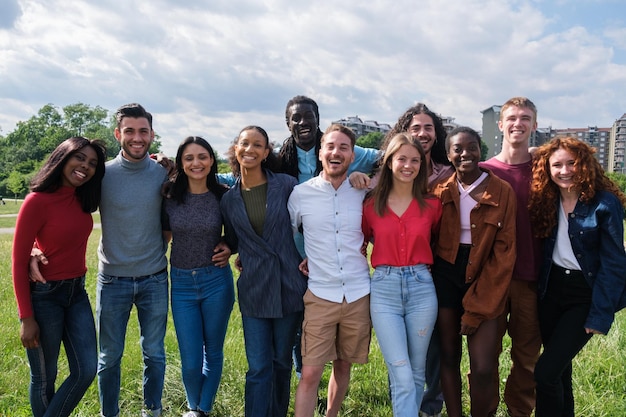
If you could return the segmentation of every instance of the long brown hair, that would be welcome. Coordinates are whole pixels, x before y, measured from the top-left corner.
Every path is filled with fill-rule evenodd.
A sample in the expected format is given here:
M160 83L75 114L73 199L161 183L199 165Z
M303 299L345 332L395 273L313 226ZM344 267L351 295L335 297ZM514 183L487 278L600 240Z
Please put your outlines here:
M403 145L410 145L419 151L421 163L418 174L413 183L412 194L419 204L420 208L424 208L426 204L424 197L427 193L427 184L428 180L427 167L425 154L418 140L414 139L410 134L403 132L395 135L389 142L382 162L380 168L380 177L378 183L370 193L368 198L373 200L374 209L377 215L382 217L385 213L387 209L387 203L389 195L393 186L393 174L391 169L391 165L393 157Z
M576 170L573 176L574 185L580 192L579 201L586 203L593 199L597 191L606 191L615 194L619 199L622 205L626 209L626 196L612 180L606 176L602 167L594 155L596 151L592 147L576 138L568 136L557 136L549 142L538 148L534 157L529 206L530 219L536 236L542 238L549 236L558 221L558 213L555 209L560 197L559 187L552 181L550 173L549 158L559 149L564 149L574 157Z

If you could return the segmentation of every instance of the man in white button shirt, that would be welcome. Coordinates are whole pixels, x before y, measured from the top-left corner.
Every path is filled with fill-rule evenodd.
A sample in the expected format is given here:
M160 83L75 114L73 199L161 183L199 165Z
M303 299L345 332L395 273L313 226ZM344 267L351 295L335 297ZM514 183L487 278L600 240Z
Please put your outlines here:
M303 230L306 259L301 265L303 272L308 275L308 289L304 297L305 308L302 337L302 354L303 360L302 375L296 392L295 407L295 417L312 417L317 403L317 393L325 364L333 360L333 368L328 387L327 417L337 416L349 384L351 363L367 363L371 333L371 326L369 310L370 276L368 262L361 252L363 237L361 228L362 204L366 191L353 188L347 178L348 167L354 159L355 134L349 128L339 125L331 125L322 136L319 155L323 169L320 175L296 186L289 199L288 206L294 231Z

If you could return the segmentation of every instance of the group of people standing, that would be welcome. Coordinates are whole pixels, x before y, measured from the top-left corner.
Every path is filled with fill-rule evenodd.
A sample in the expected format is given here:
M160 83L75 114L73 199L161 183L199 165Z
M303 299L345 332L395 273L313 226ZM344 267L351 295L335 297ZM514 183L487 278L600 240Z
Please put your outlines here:
M182 374L189 410L184 417L201 417L210 414L222 374L225 334L236 295L229 260L236 253L238 304L241 312L247 361L244 406L246 417L282 417L288 412L293 357L299 377L295 398L295 417L312 417L317 406L319 386L326 362L332 361L325 415L337 417L349 384L351 363L367 363L372 325L387 366L394 416L440 416L444 401L448 417L462 417L461 369L462 335L467 337L470 371L469 380L472 417L494 416L500 400L498 366L504 333L511 335L511 367L503 397L510 416L573 416L572 360L594 334L607 334L617 311L626 306L626 278L623 225L626 196L607 178L589 146L574 138L556 138L531 153L528 142L537 125L537 108L528 98L514 97L502 106L499 127L503 134L502 152L482 163L480 134L465 126L446 133L440 118L422 103L407 109L386 137L380 151L360 148L351 129L333 124L322 134L316 102L298 95L287 103L285 117L291 135L276 154L264 129L251 125L242 129L228 151L233 174L218 176L215 152L205 138L190 136L179 145L174 167L150 159L148 151L154 135L151 115L136 103L118 108L115 135L121 146L120 155L106 163L100 142L70 137L53 152L33 181L17 220L13 250L13 277L21 324L20 336L31 365L30 398L34 416L69 416L97 374L102 416L119 416L120 367L127 323L133 305L137 308L144 362L144 416L160 416L165 366L164 339L170 299L181 359ZM84 286L86 245L92 226L91 213L99 207L102 222L95 322ZM54 387L61 342L69 359L70 375L58 388ZM170 241L170 292L165 254ZM371 245L372 278L365 251Z

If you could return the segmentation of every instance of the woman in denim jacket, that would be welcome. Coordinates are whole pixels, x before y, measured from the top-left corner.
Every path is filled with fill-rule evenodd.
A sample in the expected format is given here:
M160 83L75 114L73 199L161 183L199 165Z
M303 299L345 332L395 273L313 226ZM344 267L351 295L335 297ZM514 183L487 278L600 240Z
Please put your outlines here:
M593 155L596 151L588 145L572 137L558 137L536 150L529 208L534 231L543 241L543 255L539 286L539 317L544 349L535 369L537 392L536 417L549 416L574 416L574 403L572 387L572 360L594 334L607 334L614 319L615 312L626 306L626 279L623 220L626 197L606 175Z

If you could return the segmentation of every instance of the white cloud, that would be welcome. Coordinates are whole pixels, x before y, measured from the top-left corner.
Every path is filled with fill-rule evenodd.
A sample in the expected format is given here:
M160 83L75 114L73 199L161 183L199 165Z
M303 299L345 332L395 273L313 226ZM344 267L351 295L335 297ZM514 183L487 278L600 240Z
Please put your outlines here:
M526 2L519 5L495 0L393 1L374 0L360 3L323 0L308 3L285 0L255 0L186 1L158 0L139 4L105 1L21 0L21 12L10 28L0 31L0 96L5 104L0 111L0 125L6 135L17 120L26 120L47 102L60 106L80 102L113 110L126 102L141 101L155 116L155 125L167 153L174 154L177 145L186 135L204 135L221 153L244 125L257 124L267 129L273 140L280 142L288 134L284 121L284 106L296 94L307 94L319 103L322 127L336 119L352 115L393 124L407 107L420 100L436 111L475 128L481 128L480 111L516 95L528 95L539 107L540 120L565 126L608 125L626 111L626 66L618 59L625 50L626 28L615 20L603 34L576 24L561 30L554 23L564 20L543 2Z

